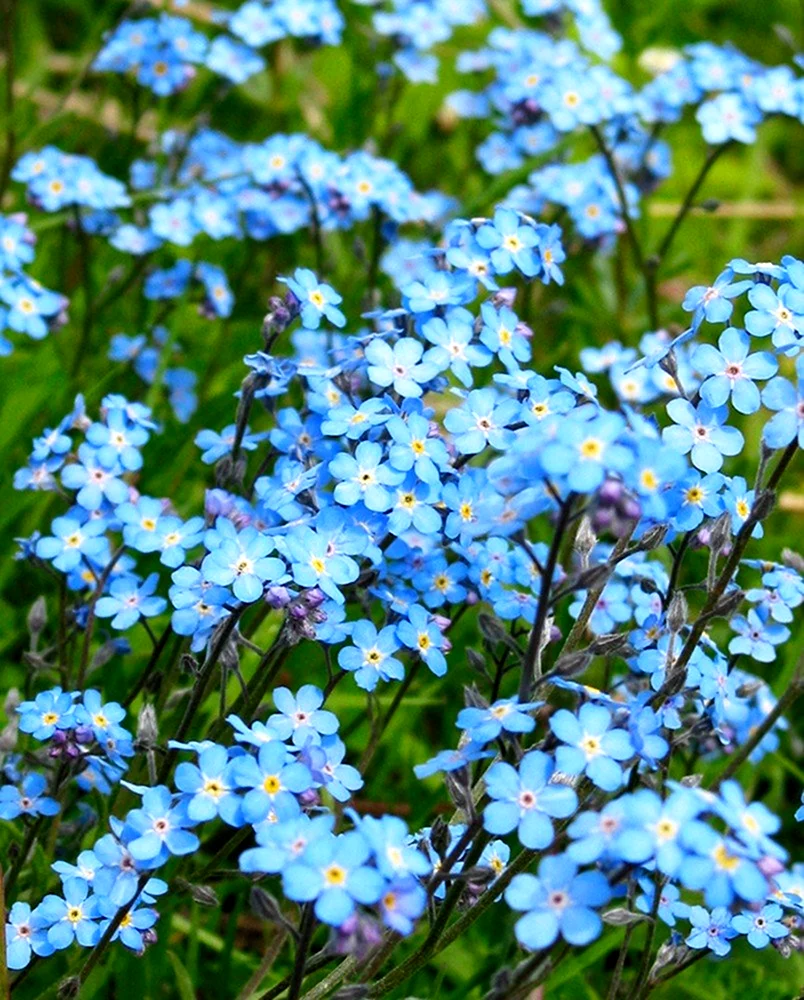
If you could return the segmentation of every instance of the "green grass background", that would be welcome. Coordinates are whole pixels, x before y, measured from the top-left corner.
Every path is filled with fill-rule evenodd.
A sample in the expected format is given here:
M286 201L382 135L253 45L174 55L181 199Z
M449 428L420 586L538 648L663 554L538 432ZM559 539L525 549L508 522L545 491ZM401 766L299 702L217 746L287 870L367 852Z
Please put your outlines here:
M356 7L345 47L303 53L284 43L269 51L270 70L228 94L206 75L182 94L145 109L128 82L109 76L82 75L82 67L124 8L114 0L23 0L16 24L17 98L13 122L19 152L49 143L96 157L103 170L122 177L132 156L145 154L146 142L132 133L132 116L143 111L142 127L192 126L200 112L235 138L257 140L279 131L306 131L334 150L345 151L367 144L401 164L420 190L436 186L456 196L475 214L487 212L512 179L488 181L473 161L472 148L488 131L482 123L453 124L442 112L443 96L466 82L451 68L455 53L483 38L478 28L463 29L444 48L439 86L380 87L371 66L382 56L359 25L367 16ZM144 399L145 388L127 368L104 358L110 335L144 331L159 308L132 294L116 305L93 329L93 348L75 378L70 374L84 309L81 262L75 240L63 226L45 226L41 231L33 275L72 297L69 325L42 343L24 342L0 368L0 452L5 470L0 477L0 649L3 688L24 684L25 615L36 596L46 592L52 617L56 600L49 582L11 559L14 537L45 529L61 506L57 497L14 492L9 473L25 462L32 436L58 420L81 390L91 411L109 390ZM315 261L310 237L301 234L260 244L197 242L192 251L226 267L238 298L233 318L218 323L200 319L195 304L180 304L167 321L184 348L187 362L199 375L201 406L189 428L176 423L158 392L151 397L166 431L148 444L141 487L151 495L170 496L184 515L196 514L213 473L200 463L191 439L200 426L219 428L233 419L233 395L243 375L242 355L259 347L259 324L277 275ZM661 276L661 315L666 323L683 321L679 304L686 286L711 280L731 256L774 261L787 251L802 255L801 184L804 166L801 128L790 120L763 125L757 145L728 152L710 175L704 194L722 200L729 212L690 216ZM164 909L157 943L142 962L119 949L88 983L88 996L130 998L234 997L253 970L263 947L263 930L249 915L241 881L219 882L222 911L205 909L183 897ZM534 326L534 366L544 371L556 362L574 367L581 347L615 339L634 344L646 327L644 301L624 247L608 258L592 257L571 240L565 290L529 294L520 313ZM652 0L610 0L607 7L626 42L616 68L638 80L637 55L647 46L676 46L701 40L730 41L766 64L788 59L790 38L801 48L804 5L796 0ZM456 740L454 719L468 673L460 650L482 646L475 622L470 618L455 632L450 674L445 683L420 675L386 735L360 797L365 808L396 808L416 827L447 807L439 782L415 783L411 767ZM394 996L481 998L495 970L517 959L511 932L512 916L500 906ZM726 962L702 961L656 997L789 1000L804 986L804 962L783 960L770 949L757 955L743 942ZM796 846L790 815L803 783L799 724L777 754L741 774L748 791L787 816L785 839ZM616 931L564 962L548 984L550 999L603 998L621 933ZM343 292L351 316L364 305L360 277L372 227L326 236L327 277ZM669 129L675 172L654 197L662 205L679 202L706 155L695 122L686 121ZM771 559L800 540L801 516L794 508L802 490L800 466L793 468L783 509L777 512L760 550ZM368 738L364 695L348 680L334 693L333 704L348 729L351 760L357 760ZM133 656L112 662L94 681L111 697L123 697L147 656L147 637L135 633ZM305 645L296 652L280 680L293 686L325 679L321 652ZM92 241L92 282L100 293L125 263L120 254ZM63 958L43 962L20 990L20 997L37 998L65 969ZM775 665L757 670L780 692L792 673L800 631ZM655 246L671 219L644 213L638 225L648 247ZM41 858L21 893L34 899L54 881ZM267 644L279 622L269 616L255 639ZM22 191L15 185L2 210L22 208ZM738 208L746 203L763 205L760 218ZM73 94L64 111L52 113L66 92ZM244 654L245 674L254 670L255 657ZM756 444L760 427L752 425L745 435ZM279 971L288 969L288 952L276 963ZM511 4L494 4L508 18ZM97 832L82 830L87 846ZM168 712L163 732L176 723ZM634 936L637 961L641 931Z

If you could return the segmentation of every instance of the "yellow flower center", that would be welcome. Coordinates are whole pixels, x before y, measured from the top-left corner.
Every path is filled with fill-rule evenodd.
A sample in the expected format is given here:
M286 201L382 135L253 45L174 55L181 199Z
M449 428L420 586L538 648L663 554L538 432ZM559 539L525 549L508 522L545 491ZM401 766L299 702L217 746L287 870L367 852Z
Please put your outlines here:
M580 453L584 458L592 460L600 459L603 452L603 444L599 439L593 438L588 438L580 444Z
M341 886L346 882L347 874L346 870L341 866L337 864L331 864L324 872L324 878L328 885L335 886Z

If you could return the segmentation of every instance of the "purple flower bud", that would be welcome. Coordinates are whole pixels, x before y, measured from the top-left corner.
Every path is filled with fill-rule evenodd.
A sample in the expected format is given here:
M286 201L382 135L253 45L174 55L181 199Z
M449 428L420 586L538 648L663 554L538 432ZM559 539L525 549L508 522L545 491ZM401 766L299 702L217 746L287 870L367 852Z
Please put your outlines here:
M326 601L326 596L321 589L317 587L313 587L302 594L302 599L308 608L317 608Z
M285 586L274 585L268 588L264 596L266 603L272 608L277 609L286 607L290 602L292 598L290 593Z
M210 517L227 516L233 508L234 502L234 498L227 491L220 489L208 489L205 495L205 513Z
M599 492L598 496L600 504L615 504L619 502L622 496L624 487L620 481L608 478L602 485Z
M317 790L311 788L303 792L298 796L301 804L307 807L315 807L320 805L320 797Z
M785 870L785 866L778 859L768 855L765 855L758 860L757 865L761 872L767 877L772 877L780 873Z

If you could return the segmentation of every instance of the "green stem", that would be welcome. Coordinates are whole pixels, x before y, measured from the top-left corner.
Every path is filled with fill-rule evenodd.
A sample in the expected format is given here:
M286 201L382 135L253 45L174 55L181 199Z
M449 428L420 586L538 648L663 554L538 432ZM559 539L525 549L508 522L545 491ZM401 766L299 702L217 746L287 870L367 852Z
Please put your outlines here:
M538 677L539 673L537 666L542 644L542 637L548 613L550 592L563 536L569 521L574 494L570 492L565 500L559 502L559 515L541 581L536 615L522 666L522 674L519 692L519 702L529 702L534 682Z
M729 141L712 149L708 155L686 196L677 214L664 238L656 251L655 258L660 264L666 256L682 224L693 205L694 200L709 172L723 152L732 146L734 141Z
M305 969L306 960L316 922L315 915L312 904L308 903L303 908L295 961L290 984L287 1000L299 1000Z

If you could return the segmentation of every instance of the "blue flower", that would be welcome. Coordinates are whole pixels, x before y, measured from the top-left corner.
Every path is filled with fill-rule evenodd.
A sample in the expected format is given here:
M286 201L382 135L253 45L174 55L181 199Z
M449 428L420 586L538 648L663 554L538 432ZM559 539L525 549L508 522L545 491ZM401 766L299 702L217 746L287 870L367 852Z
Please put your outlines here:
M746 313L745 324L748 333L756 337L764 337L772 334L772 342L778 349L784 349L797 344L804 326L804 300L800 290L789 284L781 285L776 292L767 284L758 282L749 290L748 299L754 309Z
M252 527L247 527L238 533L230 521L222 517L217 519L215 529L207 534L205 543L211 550L202 562L202 573L209 582L225 587L231 586L235 596L245 603L252 603L260 598L266 584L279 582L286 572L286 566L281 558L269 556L275 547L272 540Z
M236 425L232 424L225 427L220 433L208 429L200 430L193 441L202 451L202 461L206 464L213 464L222 457L231 453L236 435ZM242 451L252 451L256 449L259 442L266 437L265 433L250 433L249 428L246 427L240 446Z
M129 422L124 411L120 409L113 409L108 412L105 423L93 423L86 432L86 438L90 445L97 449L98 460L105 468L113 468L117 462L126 471L135 471L141 469L143 459L140 450L147 441L150 433L143 427Z
M154 926L158 918L158 912L153 908L136 905L127 911L111 938L111 941L119 940L124 946L140 956L148 939L144 933ZM100 929L101 936L106 931L119 908L114 902L107 897L98 897L98 914L106 919L101 922Z
M411 876L424 876L430 872L431 866L427 857L412 843L406 823L399 817L388 815L379 818L367 816L360 820L359 829L370 845L378 870L387 879L399 879Z
M617 414L604 414L589 420L569 420L564 423L557 439L547 444L542 453L541 459L545 472L552 476L567 476L567 486L575 492L590 492L600 486L609 471L623 472L635 461L632 451L619 440L625 429L625 421Z
M518 367L517 362L527 362L531 356L530 346L517 316L513 311L505 307L497 310L491 302L485 302L480 309L484 323L480 336L481 342L493 353L497 355L506 368L513 369Z
M470 762L494 756L494 751L486 750L484 744L468 741L456 749L452 750L442 750L434 757L423 764L414 766L414 774L421 780L440 772L448 773L466 767Z
M723 464L723 457L737 455L743 449L744 437L738 429L724 425L728 415L725 407L712 408L703 402L695 408L688 400L679 397L670 401L665 409L675 425L662 429L663 442L683 454L689 453L693 465L705 473L717 472Z
M300 760L307 765L311 772L317 787L323 787L337 802L346 802L353 792L363 787L363 780L356 768L342 762L346 755L346 746L340 738L334 734L321 737L321 743L317 745L308 740L300 754Z
M440 473L448 464L449 458L445 444L439 436L432 434L430 422L423 416L413 413L405 419L395 416L388 419L387 430L393 442L389 448L389 461L393 468L402 472L413 470L418 479L430 484L438 484L440 480Z
M533 226L522 223L518 213L510 209L499 208L495 212L493 219L482 224L476 234L477 243L482 248L491 251L490 255L492 263L497 273L506 274L516 267L525 277L532 277L539 272L539 260L534 250L539 238Z
M654 858L657 868L664 874L671 877L675 875L687 855L687 851L681 842L682 831L690 821L702 811L704 803L692 791L683 788L677 790L664 802L655 792L644 788L627 798L627 826L617 843L617 852L624 861L640 864Z
M345 670L354 671L357 685L367 691L374 691L379 680L401 680L404 676L404 668L401 662L391 655L399 649L395 626L389 625L378 631L371 621L362 619L354 624L351 635L353 645L345 647L339 652L338 663Z
M300 310L302 324L309 329L318 329L322 318L325 318L335 326L342 327L346 324L346 317L336 306L342 301L342 297L330 286L319 282L313 271L299 267L295 272L293 278L280 278L288 287L298 301Z
M579 865L592 863L603 857L619 857L618 848L620 836L628 831L628 800L625 796L607 803L599 812L587 811L578 814L566 830L573 841L567 848L567 854Z
M611 892L607 880L599 871L589 871L578 874L577 866L565 854L542 858L538 870L538 877L531 874L517 874L505 891L505 900L512 909L526 913L516 922L515 931L517 939L523 947L536 951L550 947L560 935L571 945L581 946L589 943L600 935L602 922L596 910L610 900Z
M242 816L248 823L260 823L274 813L281 815L286 809L289 816L294 816L298 810L295 796L309 789L313 784L311 772L304 764L296 760L286 746L277 739L260 746L257 758L246 756L236 758L236 766L233 771L239 786L248 789L242 801Z
M175 778L176 787L184 794L181 800L186 808L188 818L195 823L205 822L219 815L228 825L237 827L241 825L240 800L235 791L234 771L237 759L230 760L225 747L214 745L200 751L197 765L186 761L180 762L176 769Z
M682 477L673 490L669 502L669 508L677 510L672 520L676 528L682 531L689 531L699 526L706 517L715 517L722 513L723 507L720 492L726 479L719 473L712 473L703 476L694 470L690 470L686 475Z
M438 536L442 522L441 515L434 505L438 503L438 485L417 481L412 472L395 488L395 498L386 527L389 533L398 536L412 528L423 535Z
M63 886L64 898L52 894L46 895L35 911L41 919L50 925L47 931L47 940L51 947L57 950L65 949L76 940L82 947L93 947L97 942L101 933L97 919L99 915L97 898L89 895L89 885L81 879L67 879Z
M404 478L403 473L393 470L384 459L383 449L380 444L368 441L362 441L357 445L354 456L347 453L338 454L329 464L328 468L333 477L338 481L333 494L336 502L345 506L350 506L362 501L369 510L377 512L387 511L392 505L391 494L386 487L398 484Z
M446 362L450 370L466 388L471 387L473 381L471 368L486 366L491 360L493 354L484 346L474 342L473 315L464 309L459 308L450 310L444 318L433 317L423 324L422 333L428 341L445 352Z
M48 921L36 910L32 910L28 903L18 901L13 904L8 913L8 921L5 928L6 948L6 961L9 969L18 970L25 968L30 962L32 954L45 957L53 953L54 947L49 942L47 937Z
M790 936L790 928L782 922L783 912L782 907L775 903L768 903L757 912L745 911L732 917L731 927L739 934L746 935L749 943L755 948L760 949L765 947L772 941Z
M240 855L239 864L241 871L277 874L285 868L287 864L299 858L309 843L331 833L334 823L334 816L330 813L323 813L312 817L304 812L278 823L270 822L258 824L255 829L258 847L248 849Z
M368 364L367 373L370 380L375 384L384 388L390 386L401 396L406 398L422 396L422 386L433 379L444 367L440 362L443 356L437 348L425 353L422 343L414 338L405 337L396 341L392 348L388 343L380 338L376 338L369 343L365 350L365 357Z
M738 634L729 642L729 652L733 654L745 654L760 662L773 662L776 658L776 651L774 647L783 643L790 637L790 630L782 624L770 623L763 617L758 609L750 609L745 617L736 614L730 621L731 628Z
M446 642L443 635L429 613L419 605L412 605L407 612L407 620L400 621L397 625L397 636L402 644L416 652L436 676L442 676L446 673L447 665L442 650Z
M75 570L81 563L83 557L98 563L108 551L108 542L104 534L108 526L104 518L92 519L83 519L79 516L63 516L54 519L51 527L54 535L41 538L36 542L36 554L39 558L52 561L55 568L65 573Z
M752 144L756 138L755 126L761 121L761 113L745 100L740 93L722 93L700 105L696 113L696 117L702 128L702 133L706 142L713 145L719 145L733 139L746 144Z
M493 388L471 390L461 406L448 410L444 420L445 427L455 436L455 445L461 454L470 455L480 453L488 444L499 450L504 450L514 441L514 433L505 427L518 416L519 407L515 400L501 399Z
M158 867L165 863L172 854L180 856L194 853L199 847L198 837L187 829L193 822L183 807L175 805L173 795L167 787L159 785L144 790L142 794L142 807L131 810L126 816L125 826L130 838L126 845L133 859L148 867Z
M318 531L306 526L301 526L290 530L284 539L284 545L291 563L290 571L296 583L305 588L317 587L338 604L344 604L344 595L339 588L355 581L359 574L359 567L355 560L348 556L333 550L332 541L326 532Z
M52 816L57 815L60 809L57 801L43 794L47 788L47 781L43 776L37 773L30 773L23 778L20 789L13 785L3 785L0 789L0 819L9 820L15 819L22 814L29 816Z
M486 808L483 815L484 829L495 835L507 834L516 828L520 842L529 849L544 849L553 842L554 832L550 817L566 818L576 810L578 802L576 793L568 786L549 782L555 768L553 758L535 749L524 756L517 770L506 762L494 763L485 776L486 789L492 801Z
M122 503L129 497L129 487L119 477L124 470L118 461L108 466L101 461L100 453L84 442L78 449L78 462L65 466L62 472L62 483L66 488L77 491L76 499L79 505L90 511L100 508L104 499L115 505Z
M384 924L404 937L411 933L417 920L425 910L427 903L427 892L414 878L395 879L384 887L379 904L380 913Z
M704 319L712 323L727 322L733 311L732 299L738 296L751 287L752 282L744 280L732 283L734 273L730 268L726 268L711 286L695 286L686 293L682 306L687 312L693 312L692 327L696 330Z
M763 440L771 449L783 448L798 437L799 447L804 448L804 355L800 355L796 362L797 387L783 377L776 377L769 381L762 392L762 402L769 409L777 412L766 425L763 432Z
M725 509L731 516L731 525L732 533L736 534L740 531L750 514L755 502L755 491L748 488L746 480L738 476L731 479L721 496L722 503ZM757 522L751 532L751 538L763 538L764 530L762 524Z
M496 701L486 708L469 707L462 709L458 715L456 725L460 728L466 730L473 741L487 743L496 739L502 731L519 734L532 732L535 727L535 721L529 713L540 707L544 702L519 703L518 698L514 697Z
M618 762L627 760L634 755L634 749L627 732L622 729L612 728L612 715L606 708L588 703L582 706L577 716L565 709L558 710L550 717L550 727L555 736L565 744L556 749L556 765L559 770L572 775L585 773L594 784L607 791L613 791L621 785L623 779L622 770Z
M309 684L301 687L295 696L285 687L276 688L273 693L273 700L280 713L271 715L267 722L278 734L280 739L285 740L291 738L295 746L302 747L309 742L319 743L322 736L330 736L336 732L339 725L337 717L331 712L320 708L324 701L324 694L317 686Z
M685 918L689 916L690 906L680 900L680 891L677 886L670 882L665 882L660 889L658 906L656 911L659 918L670 927L674 927L677 918ZM653 880L647 877L643 877L638 880L643 891L635 900L636 908L642 912L648 914L652 914L655 897L655 886Z
M131 627L142 617L149 618L161 614L167 606L167 601L159 596L153 596L159 580L158 574L153 573L141 583L134 576L123 576L112 581L109 587L109 595L100 597L96 603L95 610L96 615L101 618L112 617L112 628L126 630Z
M714 952L719 957L725 956L731 949L730 941L738 934L731 926L731 916L728 910L723 906L718 907L711 912L700 906L691 906L689 914L689 919L692 926L692 931L685 940L689 947L697 949L708 949Z
M699 390L702 400L713 409L722 406L730 397L733 406L739 413L748 414L756 412L760 405L760 392L754 381L758 379L769 379L776 373L778 366L774 357L765 351L749 354L750 339L744 331L730 327L721 334L718 342L719 350L709 344L698 344L691 357L691 363L706 378Z
M689 852L681 864L678 875L683 885L690 889L703 889L708 906L730 906L736 897L749 902L756 902L768 895L768 880L742 844L721 834L699 820L693 820L686 824L681 833L682 843Z
M59 686L37 695L33 701L24 701L17 708L20 718L19 726L22 732L32 734L35 739L44 741L49 739L57 729L69 729L75 727L74 704L72 695L62 691Z
M371 853L369 844L357 830L338 836L324 836L309 843L299 860L288 865L282 873L283 891L287 897L298 902L315 902L314 911L320 921L339 928L352 914L356 903L370 905L379 901L386 883L379 871L368 865Z

